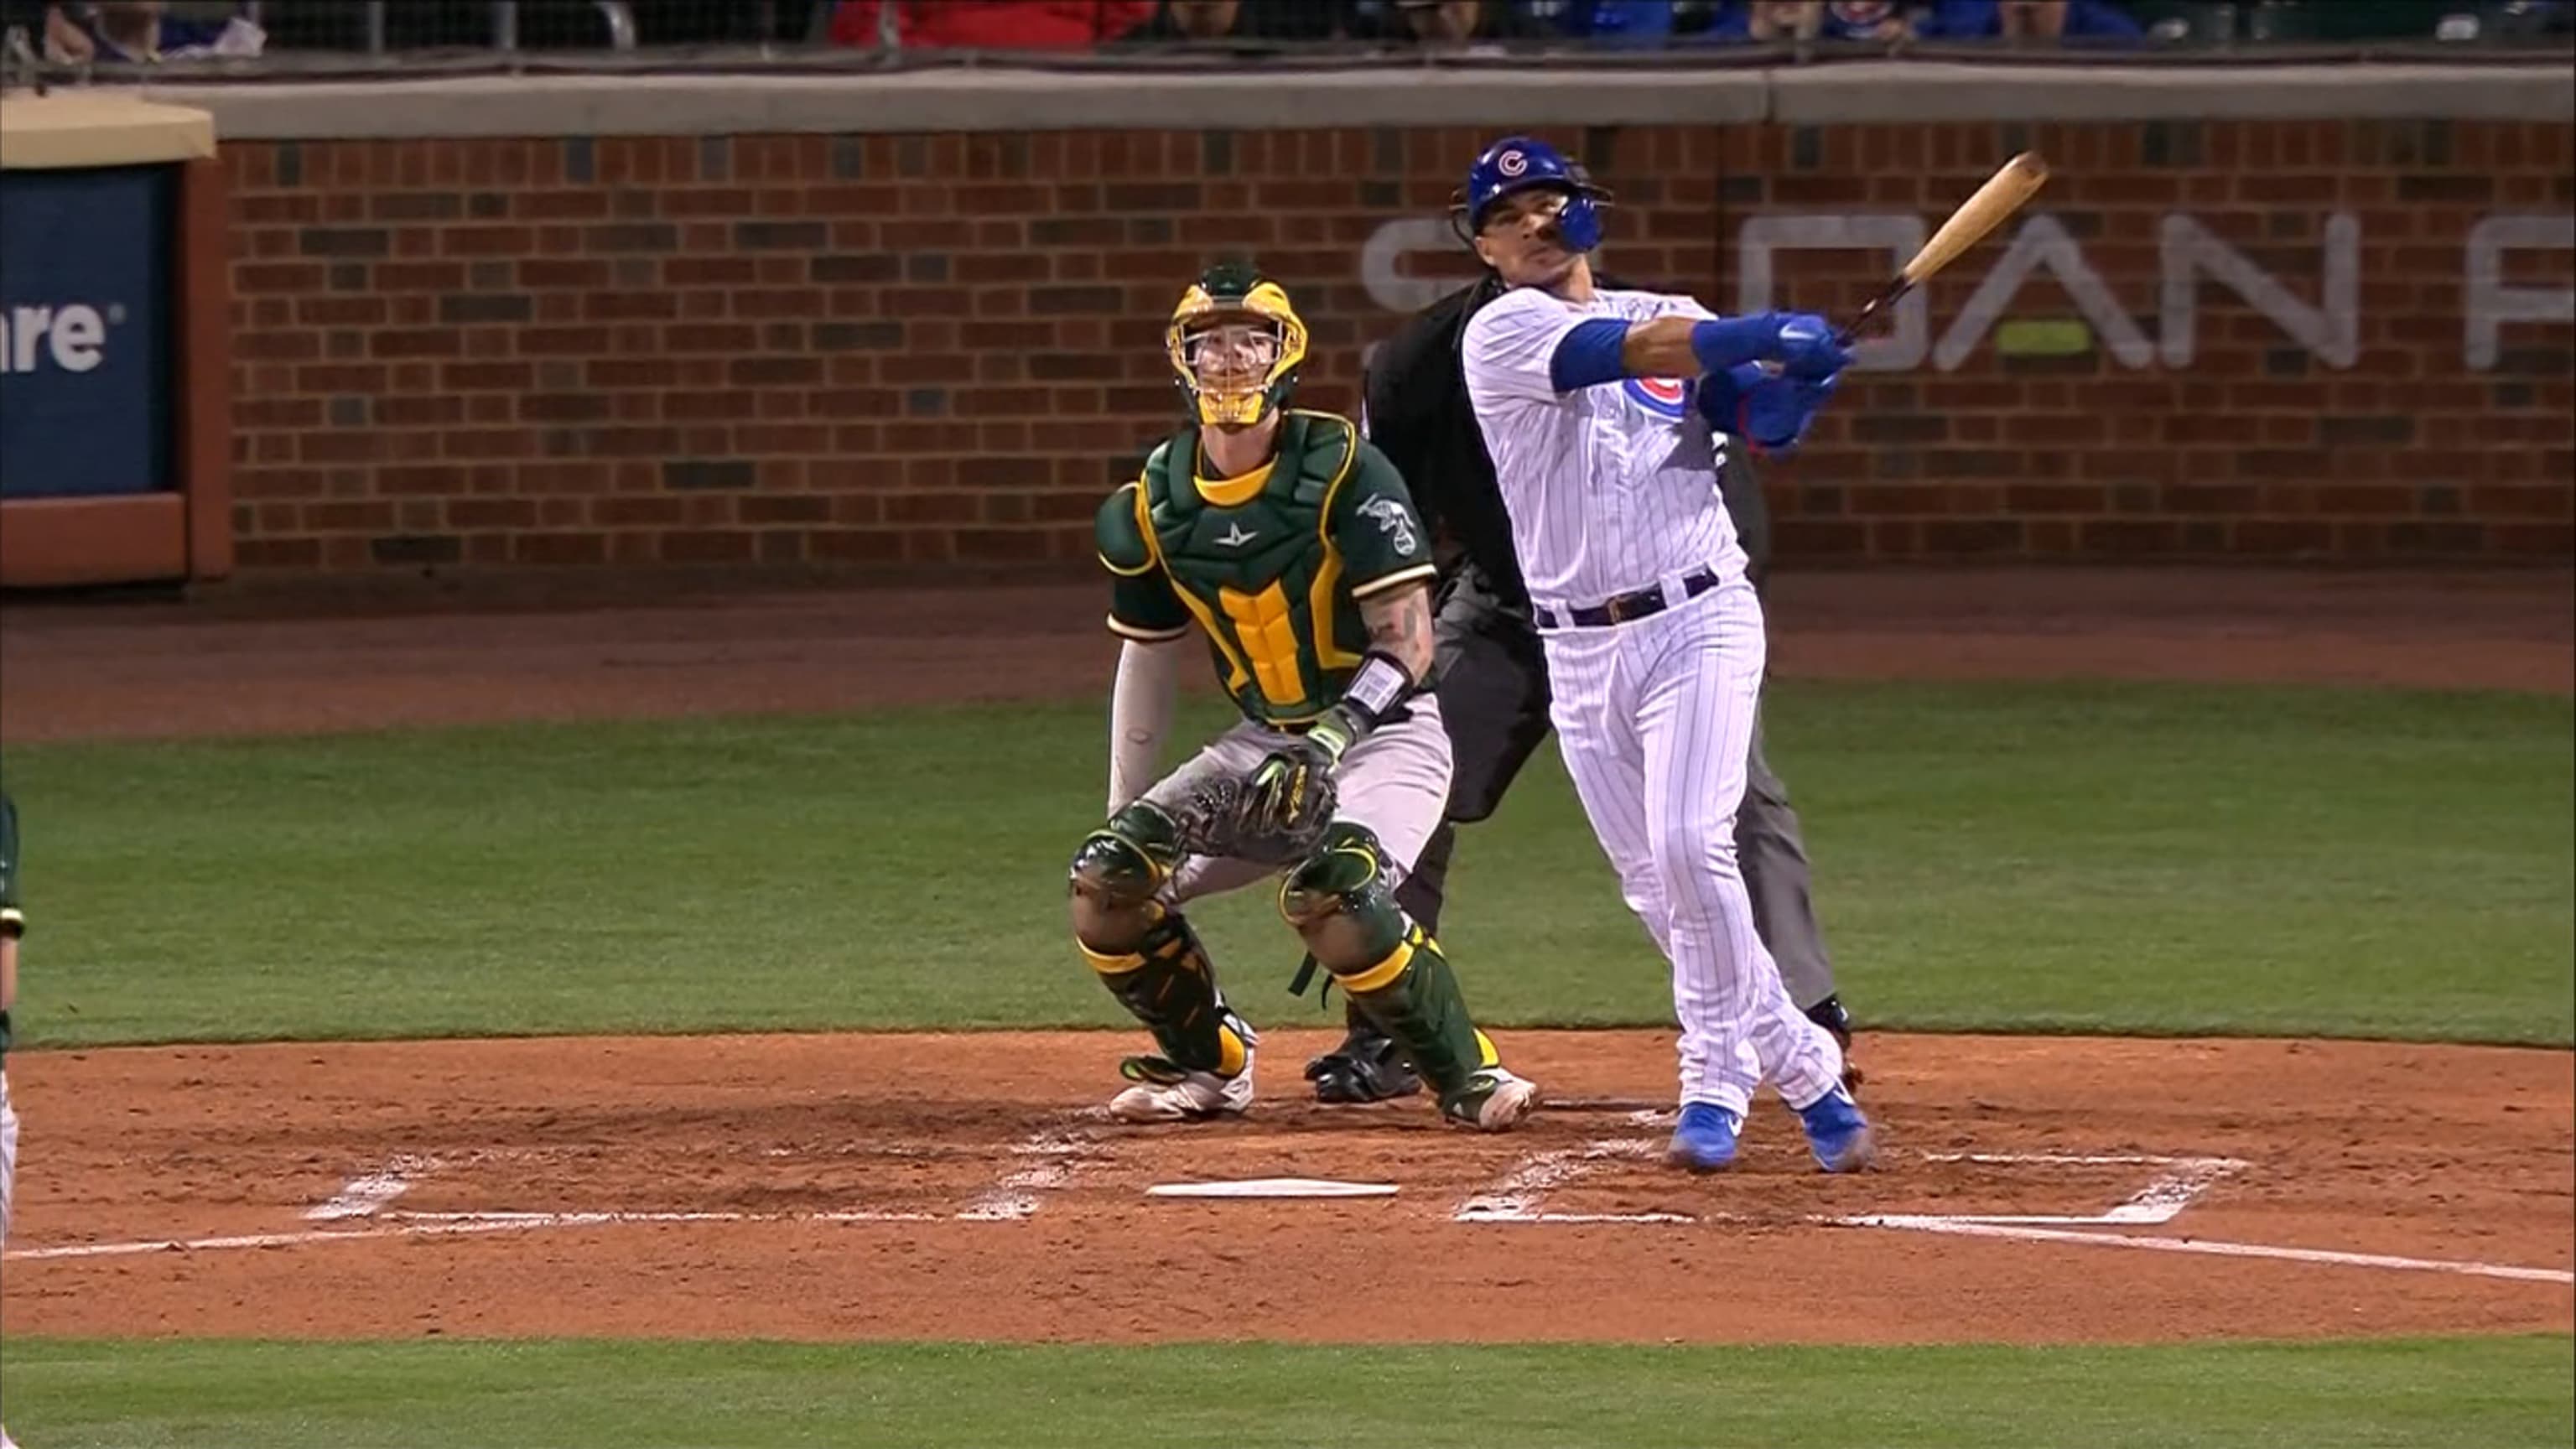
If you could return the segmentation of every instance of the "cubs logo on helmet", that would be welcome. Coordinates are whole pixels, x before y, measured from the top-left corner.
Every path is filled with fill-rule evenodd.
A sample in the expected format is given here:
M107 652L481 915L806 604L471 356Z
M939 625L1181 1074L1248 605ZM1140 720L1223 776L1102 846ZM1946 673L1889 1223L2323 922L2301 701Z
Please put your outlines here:
M1690 384L1685 379L1630 377L1622 381L1622 391L1632 401L1651 414L1670 421L1678 421L1685 416L1689 405Z
M1583 253L1598 247L1601 237L1600 204L1609 200L1608 193L1591 183L1583 170L1548 143L1529 136L1509 136L1492 143L1473 163L1464 187L1452 197L1453 226L1463 222L1462 237L1471 237L1480 230L1496 201L1517 191L1543 187L1562 192L1568 198L1555 219L1566 246Z

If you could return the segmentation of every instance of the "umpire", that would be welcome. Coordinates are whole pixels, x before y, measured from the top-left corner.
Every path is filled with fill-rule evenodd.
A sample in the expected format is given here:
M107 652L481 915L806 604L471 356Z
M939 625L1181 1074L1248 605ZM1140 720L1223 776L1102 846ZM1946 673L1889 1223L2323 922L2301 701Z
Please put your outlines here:
M1455 757L1447 814L1396 894L1399 904L1430 934L1438 931L1457 826L1487 819L1551 729L1543 650L1513 548L1509 522L1464 383L1460 344L1471 313L1506 289L1490 269L1482 279L1432 304L1377 350L1366 372L1363 419L1368 438L1397 465L1427 526L1442 540L1435 689ZM1810 902L1809 864L1785 786L1767 765L1757 715L1746 791L1736 821L1739 855L1760 932L1793 998L1848 1049L1851 1029ZM1359 1103L1410 1094L1420 1083L1387 1038L1346 1007L1349 1034L1341 1045L1306 1064L1320 1102ZM1759 594L1767 572L1770 529L1759 482L1742 447L1727 447L1719 487L1748 556L1748 574ZM1625 285L1604 275L1606 289Z

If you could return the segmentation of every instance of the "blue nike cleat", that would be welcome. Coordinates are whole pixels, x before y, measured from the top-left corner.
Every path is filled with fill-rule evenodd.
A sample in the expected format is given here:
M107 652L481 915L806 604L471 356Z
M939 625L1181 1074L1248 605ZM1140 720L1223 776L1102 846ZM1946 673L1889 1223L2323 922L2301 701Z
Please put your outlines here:
M1829 1094L1797 1112L1815 1157L1826 1173L1856 1172L1870 1167L1875 1157L1875 1132L1846 1089L1838 1085Z
M1667 1150L1666 1161L1694 1173L1714 1173L1732 1165L1737 1151L1738 1119L1724 1108L1710 1103L1691 1103L1683 1105L1678 1123Z

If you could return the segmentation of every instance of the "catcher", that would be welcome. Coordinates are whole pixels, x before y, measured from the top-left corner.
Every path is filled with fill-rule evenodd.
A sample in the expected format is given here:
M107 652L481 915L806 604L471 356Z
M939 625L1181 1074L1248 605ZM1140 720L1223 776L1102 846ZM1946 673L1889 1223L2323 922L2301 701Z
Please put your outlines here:
M1206 950L1180 909L1187 901L1281 874L1279 907L1312 956L1422 1071L1450 1122L1490 1131L1509 1129L1535 1104L1536 1086L1504 1069L1490 1040L1474 1026L1443 950L1393 902L1393 887L1441 819L1451 775L1450 746L1425 678L1433 657L1430 540L1395 469L1343 417L1286 408L1308 335L1283 288L1244 265L1211 267L1180 299L1165 338L1193 422L1151 452L1140 477L1105 501L1095 522L1101 559L1114 576L1108 625L1125 639L1113 687L1109 820L1082 842L1070 868L1071 919L1078 945L1105 985L1152 1033L1159 1052L1126 1058L1112 1116L1142 1123L1242 1114L1253 1098L1255 1030L1225 1003ZM1171 720L1185 638L1194 624L1207 636L1222 684L1244 718L1148 789Z

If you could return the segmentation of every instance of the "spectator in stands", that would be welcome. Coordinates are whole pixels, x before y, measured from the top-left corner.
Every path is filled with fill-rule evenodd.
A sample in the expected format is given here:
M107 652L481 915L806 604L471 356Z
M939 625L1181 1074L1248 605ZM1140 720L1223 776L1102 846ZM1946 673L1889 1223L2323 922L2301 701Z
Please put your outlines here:
M2509 0L2491 17L2495 34L2510 37L2576 34L2576 0Z
M1343 33L1343 5L1333 0L1161 0L1153 15L1118 38L1127 44L1307 41L1324 41Z
M1914 33L1924 39L1959 40L1999 39L2016 43L2056 44L2067 39L2133 41L2144 38L2144 28L2131 16L2105 0L1936 0L1929 14L1917 20Z
M488 51L508 44L521 51L602 52L615 46L619 30L602 0L516 0L505 18L491 0L396 0L383 6L381 38L387 51L440 50ZM761 21L761 6L754 0L717 4L707 0L623 0L638 45L666 45L757 38L750 29ZM367 7L344 0L265 0L260 14L273 48L364 51L372 41ZM810 14L799 8L794 34L801 37Z
M1909 38L1915 33L1914 21L1932 8L1927 3L1901 4L1893 0L1730 0L1699 38L1707 40L1774 42L1807 39L1885 43Z
M1734 12L1743 16L1746 38L1759 42L1813 39L1817 35L1824 7L1815 0L1756 0L1748 9ZM1725 25L1727 17L1722 12L1717 25Z
M1825 8L1821 0L1724 0L1705 28L1692 38L1710 41L1747 41L1773 43L1815 39L1819 32Z
M2566 0L2258 0L2240 8L2243 35L2259 41L2341 44L2377 41L2466 40L2536 36L2568 28Z
M905 49L964 48L1004 50L1085 50L1128 33L1153 14L1154 0L899 0L888 0L896 5L898 46ZM880 44L880 0L841 0L832 17L828 38L837 45L868 49Z
M1816 26L1819 38L1849 41L1891 42L1908 38L1927 7L1919 4L1899 4L1892 0L1826 0Z
M1361 32L1385 41L1431 46L1480 48L1506 42L1546 39L1551 32L1514 6L1494 0L1363 0L1356 17Z
M132 63L217 56L251 57L261 54L267 40L260 26L239 11L222 21L190 20L167 16L164 0L102 0L87 5L49 5L45 13L44 54L49 61L66 64L98 62Z
M1554 16L1557 27L1565 35L1603 45L1654 47L1664 44L1676 30L1673 0L1571 0L1558 6Z

